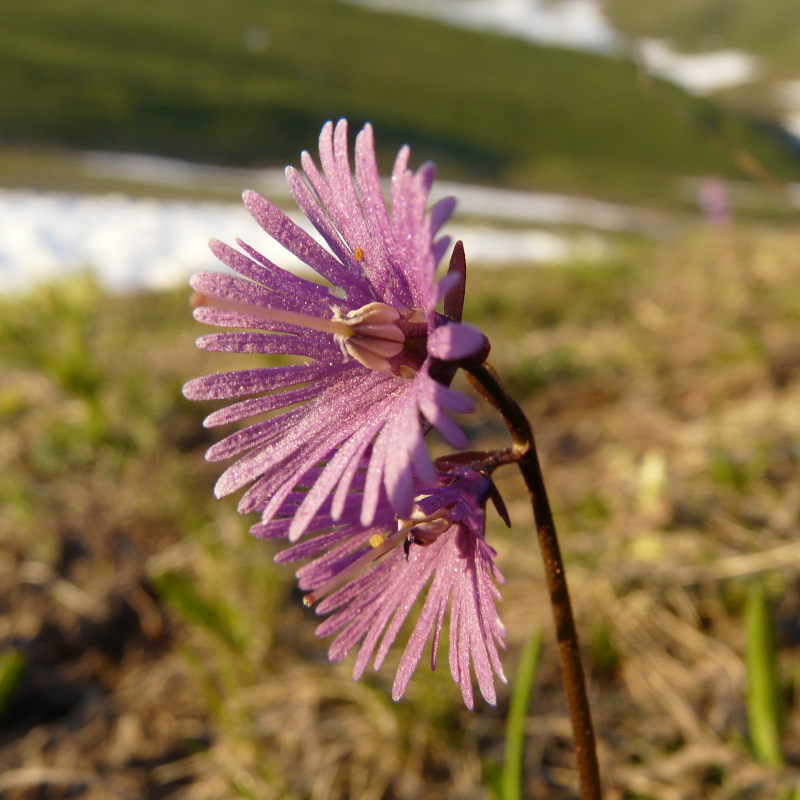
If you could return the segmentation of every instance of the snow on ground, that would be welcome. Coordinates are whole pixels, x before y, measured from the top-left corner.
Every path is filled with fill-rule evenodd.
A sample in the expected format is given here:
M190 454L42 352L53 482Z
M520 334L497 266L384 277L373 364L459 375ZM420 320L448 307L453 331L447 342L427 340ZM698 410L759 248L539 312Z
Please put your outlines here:
M698 54L683 54L674 50L668 41L660 39L644 39L639 42L639 54L643 63L651 74L672 82L696 95L707 95L719 90L754 81L759 77L760 71L759 61L756 57L739 50L728 49Z
M776 97L778 104L783 110L782 118L784 126L789 133L800 141L800 80L784 81L778 85L776 92Z
M0 291L20 291L36 283L55 280L76 269L93 269L103 284L115 289L164 288L183 284L195 270L222 268L206 247L209 238L214 237L233 244L239 236L279 265L299 272L308 269L264 233L240 204L139 199L119 195L93 196L64 193L42 193L26 190L0 190ZM447 233L464 241L470 263L499 267L510 262L535 264L561 262L574 259L593 260L603 257L608 247L596 233L570 236L534 228L508 229L459 223L447 226ZM301 213L289 214L297 223L319 238Z
M454 25L482 30L491 30L538 43L606 53L620 51L623 38L607 23L598 0L561 0L555 3L544 0L426 0L346 0L356 4L379 9L435 18Z

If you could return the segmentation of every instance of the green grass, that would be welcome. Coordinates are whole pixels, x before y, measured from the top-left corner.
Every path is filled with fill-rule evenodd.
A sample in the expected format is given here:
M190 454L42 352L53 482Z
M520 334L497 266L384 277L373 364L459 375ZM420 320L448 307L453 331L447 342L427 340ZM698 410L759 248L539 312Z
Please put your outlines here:
M368 118L376 125L381 159L387 166L399 143L411 142L416 159L434 158L446 174L463 178L592 193L605 196L664 199L675 176L715 173L741 178L726 153L709 138L708 129L722 132L732 145L747 150L783 179L797 178L799 168L776 138L741 118L663 84L656 93L644 91L634 67L626 61L533 45L408 17L375 12L329 0L297 0L290 5L273 0L143 2L131 3L91 0L36 0L6 7L0 32L0 141L164 154L203 161L242 165L297 163L299 148L313 149L322 120L347 116L355 127ZM268 40L264 52L248 52L243 41L253 26L266 30Z
M528 715L528 708L535 678L537 666L541 651L542 637L541 628L537 625L528 638L523 649L512 689L507 720L503 771L502 776L502 790L497 800L519 800L523 797L522 790L523 781L522 772L525 738L525 722Z
M15 691L25 669L25 664L26 660L23 655L14 649L10 649L0 655L0 719L2 719L6 708L13 697Z
M777 656L776 635L771 617L771 610L762 584L754 583L748 588L746 615L748 685L748 700L747 704L750 741L755 756L764 765L776 769L782 766L780 719L781 695L777 666Z

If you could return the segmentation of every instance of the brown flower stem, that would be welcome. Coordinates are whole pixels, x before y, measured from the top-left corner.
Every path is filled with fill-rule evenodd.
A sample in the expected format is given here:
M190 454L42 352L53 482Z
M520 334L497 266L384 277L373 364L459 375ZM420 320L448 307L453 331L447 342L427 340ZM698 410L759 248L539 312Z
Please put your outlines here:
M595 736L586 688L585 675L580 657L578 637L570 601L563 561L531 427L521 408L506 392L493 369L487 365L467 370L473 383L501 413L511 433L513 444L511 448L530 494L554 617L565 691L572 725L582 800L601 800L601 786Z

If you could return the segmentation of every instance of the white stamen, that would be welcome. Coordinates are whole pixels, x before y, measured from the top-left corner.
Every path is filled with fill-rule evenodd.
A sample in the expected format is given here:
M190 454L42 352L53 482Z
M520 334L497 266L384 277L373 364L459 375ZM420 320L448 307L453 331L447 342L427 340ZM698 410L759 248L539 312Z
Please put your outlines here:
M354 331L362 338L378 339L402 343L406 340L403 333L396 325L390 324L367 324L363 325L353 326Z
M359 347L363 350L367 350L385 358L390 358L401 352L403 348L403 342L384 340L386 339L363 338L359 335L346 340L347 348L351 345Z
M415 525L410 529L409 534L420 540L430 543L434 542L438 537L452 526L452 521L447 517L444 517Z
M398 520L398 527L405 526L407 527L413 524L425 523L443 519L450 519L447 508L440 508L430 515L426 515L418 509L414 509L409 520L406 521ZM431 494L426 494L422 495L418 495L416 499L421 500L431 496Z
M338 313L335 319L344 321L351 331L347 339L343 336L336 337L342 351L368 368L378 371L385 371L390 369L389 359L399 354L404 347L405 335L395 323L401 318L397 310L383 303L373 302L349 313L343 317Z
M446 508L441 508L430 515L426 515L417 509L413 510L409 520L398 520L398 530L406 531L409 539L418 543L432 544L438 537L452 526L453 522Z
M396 322L400 319L400 315L398 311L392 307L380 302L373 302L348 313L346 318L348 323L354 326L364 324L388 324Z
M341 348L346 357L352 357L360 363L370 369L377 371L386 371L392 367L387 360L381 356L365 348L360 346L359 342L352 338L348 339L337 337Z

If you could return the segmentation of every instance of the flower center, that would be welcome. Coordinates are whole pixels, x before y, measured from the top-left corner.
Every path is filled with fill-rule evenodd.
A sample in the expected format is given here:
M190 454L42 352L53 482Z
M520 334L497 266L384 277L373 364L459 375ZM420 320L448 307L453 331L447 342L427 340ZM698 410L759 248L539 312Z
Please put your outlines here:
M366 568L402 542L405 560L407 561L411 544L430 545L453 524L447 508L441 508L428 517L415 510L409 520L397 520L398 529L387 536L382 533L375 533L368 540L371 549L366 551L361 557L313 591L303 597L303 601L306 606L310 606L315 602L336 589L344 583L363 572Z
M337 312L333 320L342 323L347 327L347 332L334 334L334 338L345 357L352 357L368 368L381 371L391 369L389 359L399 354L403 349L406 337L397 323L402 317L397 310L383 303L373 302L343 316Z
M441 508L431 515L424 515L418 511L414 511L410 520L398 520L398 530L407 532L403 545L404 559L408 561L411 545L416 544L422 546L428 546L437 540L440 535L450 528L453 523L447 508Z
M197 294L192 301L195 306L211 306L262 319L294 325L308 329L332 334L346 360L351 357L368 368L379 371L391 370L402 377L412 377L419 369L426 355L427 324L417 321L418 311L410 319L405 319L395 308L380 302L372 302L358 309L343 314L335 307L332 320L288 310L268 307ZM405 349L407 353L398 358Z

